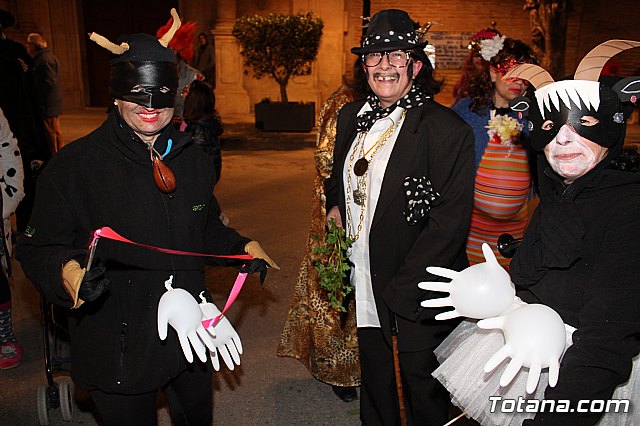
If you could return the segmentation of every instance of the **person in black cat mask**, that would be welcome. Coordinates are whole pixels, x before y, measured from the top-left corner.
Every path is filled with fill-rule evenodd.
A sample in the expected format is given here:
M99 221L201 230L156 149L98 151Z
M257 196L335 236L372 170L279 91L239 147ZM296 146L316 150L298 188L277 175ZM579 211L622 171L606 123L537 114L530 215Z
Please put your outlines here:
M435 374L453 395L452 399L466 414L483 423L508 424L552 424L556 425L633 424L640 421L640 407L634 406L640 386L640 366L638 360L640 349L640 318L637 313L640 298L637 261L640 251L640 177L637 154L622 153L626 126L623 110L626 103L635 102L640 91L640 77L624 78L610 88L598 81L602 67L609 58L620 51L640 46L640 41L611 40L596 47L581 61L572 80L554 82L549 73L537 65L523 64L508 72L503 78L527 79L536 89L534 101L523 97L511 101L512 108L524 115L528 114L532 147L540 152L540 202L510 266L510 277L519 298L527 304L542 304L555 310L564 324L567 342L552 381L552 368L537 370L540 381L529 394L515 383L536 369L519 369L528 362L527 354L535 351L513 351L500 359L500 366L488 376L483 369L492 354L507 354L507 346L500 348L511 337L504 332L493 343L467 319L442 345L447 353ZM527 409L506 411L492 408L489 398L525 401ZM617 401L626 406L619 410L589 410L596 401ZM492 378L510 369L516 380L508 386ZM512 306L496 319L509 321L509 313L519 309L517 299ZM550 409L550 404L533 407L527 403L544 400L566 409Z

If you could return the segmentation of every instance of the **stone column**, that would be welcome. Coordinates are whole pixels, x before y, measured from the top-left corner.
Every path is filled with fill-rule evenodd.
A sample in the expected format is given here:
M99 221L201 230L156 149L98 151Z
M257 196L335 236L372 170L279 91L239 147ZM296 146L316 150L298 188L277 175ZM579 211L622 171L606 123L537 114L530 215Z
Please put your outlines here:
M216 108L224 120L226 115L247 115L246 119L250 120L251 105L249 96L243 86L243 67L238 45L231 33L236 17L236 0L217 0L216 5L217 18L215 27L212 31L215 42L216 70Z
M64 109L84 108L88 97L86 92L85 81L82 70L81 37L88 37L80 31L78 6L76 0L49 0L49 16L51 24L51 43L55 47L54 51L60 62L60 73L59 78L61 85Z

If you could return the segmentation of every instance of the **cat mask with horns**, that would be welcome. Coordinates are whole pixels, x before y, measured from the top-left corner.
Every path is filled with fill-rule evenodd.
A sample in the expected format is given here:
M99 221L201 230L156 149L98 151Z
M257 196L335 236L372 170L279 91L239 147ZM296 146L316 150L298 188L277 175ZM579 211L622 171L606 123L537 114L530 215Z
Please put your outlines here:
M640 46L640 42L624 40L610 40L597 46L582 59L574 75L574 80L566 80L555 82L549 73L539 66L531 64L522 64L507 73L503 78L528 80L536 89L535 94L536 106L526 97L518 97L510 102L511 109L528 118L531 144L534 149L541 151L554 139L563 125L571 125L579 135L604 147L609 147L623 143L626 123L622 112L622 102L636 102L640 92L640 76L630 77L620 80L611 88L601 84L598 80L603 66L610 58L621 51ZM597 124L585 123L584 116L592 116L598 120Z

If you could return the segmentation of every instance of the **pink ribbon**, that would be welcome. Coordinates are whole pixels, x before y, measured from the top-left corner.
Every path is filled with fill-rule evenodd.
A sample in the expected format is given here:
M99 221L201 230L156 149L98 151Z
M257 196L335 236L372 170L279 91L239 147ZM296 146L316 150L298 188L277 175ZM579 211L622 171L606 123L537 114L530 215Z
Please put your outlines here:
M94 231L93 238L91 242L90 247L94 246L97 242L99 238L105 238L130 244L152 250L169 254L206 257L225 258L245 260L251 260L254 258L248 254L242 255L217 255L175 250L157 247L149 245L134 242L120 235L109 227L104 227ZM214 318L203 320L202 325L206 328L216 325L225 313L235 301L241 290L249 273L241 273L237 276L224 308L220 314Z
M90 246L95 244L99 238L103 237L109 239L126 243L138 246L152 250L165 253L179 255L184 255L206 257L225 258L245 260L251 260L254 258L248 254L242 255L217 255L175 250L157 247L149 245L134 242L118 234L111 227L104 227L94 231L93 239Z
M247 277L248 273L239 273L235 281L226 303L224 308L219 315L212 319L207 319L202 321L202 325L203 325L205 329L216 325L228 309L235 301L242 288Z

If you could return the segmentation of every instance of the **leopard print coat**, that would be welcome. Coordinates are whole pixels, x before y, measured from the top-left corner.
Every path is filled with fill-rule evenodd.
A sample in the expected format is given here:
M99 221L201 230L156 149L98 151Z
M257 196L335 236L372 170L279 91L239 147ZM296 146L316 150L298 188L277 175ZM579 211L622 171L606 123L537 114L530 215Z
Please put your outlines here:
M318 139L314 156L317 173L313 187L311 223L306 251L300 267L298 279L294 287L290 307L277 352L279 356L293 357L301 361L316 379L335 386L360 386L360 370L355 313L355 303L352 299L347 310L346 321L341 321L339 312L331 307L328 301L326 291L320 287L311 252L318 243L313 237L324 234L326 213L325 205L324 182L331 173L338 112L343 105L354 100L356 96L343 85L339 90L329 97L323 106L318 118Z

